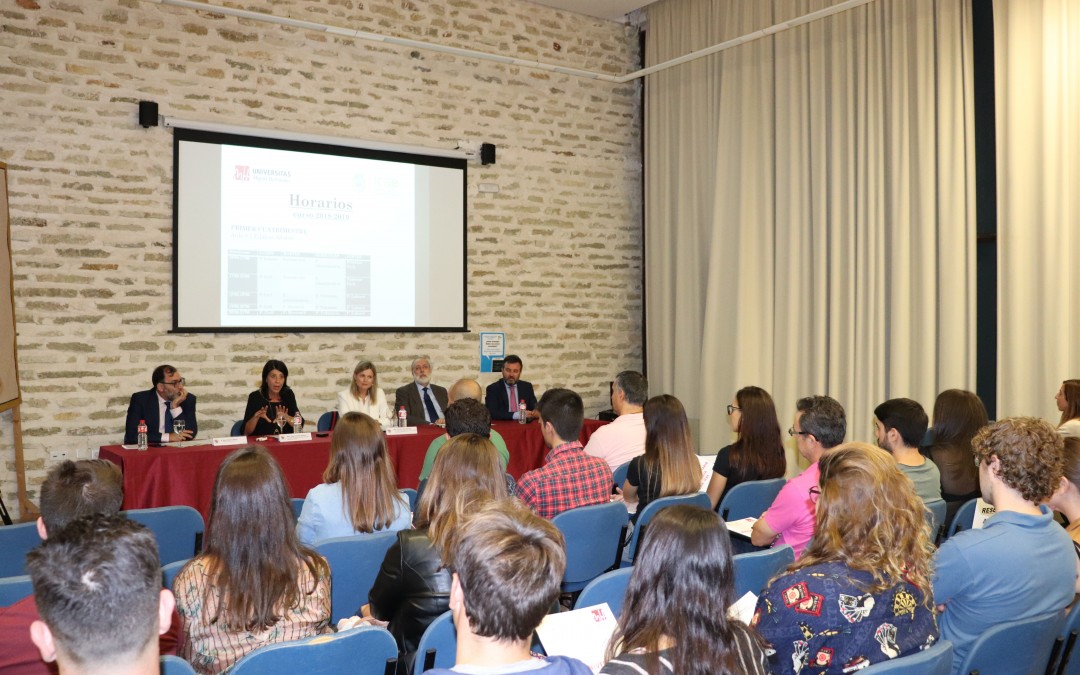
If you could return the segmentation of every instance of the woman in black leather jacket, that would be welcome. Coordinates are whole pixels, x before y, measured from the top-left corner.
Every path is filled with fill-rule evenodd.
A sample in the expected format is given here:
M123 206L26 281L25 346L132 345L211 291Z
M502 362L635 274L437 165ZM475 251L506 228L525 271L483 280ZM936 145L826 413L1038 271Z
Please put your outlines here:
M399 650L398 673L411 673L413 657L423 632L433 620L449 609L451 575L442 563L451 546L450 540L462 516L487 499L507 497L507 491L497 453L490 441L475 434L467 433L454 437L440 450L414 518L414 529L398 531L398 540L388 551L376 580L369 594L369 604L362 608L363 614L389 623L388 628L397 641Z

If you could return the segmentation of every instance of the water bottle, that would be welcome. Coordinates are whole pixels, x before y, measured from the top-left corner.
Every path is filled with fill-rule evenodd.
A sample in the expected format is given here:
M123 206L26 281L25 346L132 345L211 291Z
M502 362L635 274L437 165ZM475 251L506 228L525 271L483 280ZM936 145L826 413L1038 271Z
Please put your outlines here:
M407 412L405 407L401 406L397 414L397 427L402 428L407 427Z
M301 433L303 426L303 419L298 410L293 419L293 433Z
M519 424L527 424L527 406L525 400L521 399L518 405L519 420L518 418Z
M137 439L138 451L146 451L148 448L148 428L145 420L140 420L137 429L138 434Z

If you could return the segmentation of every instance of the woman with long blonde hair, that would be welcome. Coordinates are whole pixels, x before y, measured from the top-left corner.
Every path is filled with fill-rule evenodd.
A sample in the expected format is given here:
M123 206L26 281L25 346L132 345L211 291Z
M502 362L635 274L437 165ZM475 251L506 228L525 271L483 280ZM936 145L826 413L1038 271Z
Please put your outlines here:
M420 638L429 624L448 609L451 577L443 563L450 555L453 535L462 518L488 499L507 498L506 485L497 452L491 441L474 433L465 433L450 439L438 454L425 491L417 507L414 522L415 529L401 530L385 557L381 569L369 594L369 603L361 609L363 615L388 623L388 629L395 636L401 656L398 673L411 673L413 658Z
M366 360L360 360L354 369L350 386L337 394L336 412L342 417L349 412L359 412L371 416L381 424L387 424L391 421L392 413L387 397L378 385L377 376L377 370L373 362Z
M323 539L384 531L396 531L410 527L411 517L408 503L398 490L393 466L387 453L385 437L377 420L363 413L349 412L341 418L331 439L329 463L323 475L324 483L312 488L307 495L296 528L301 541L310 545Z
M684 407L676 397L665 394L648 399L644 406L643 414L646 430L645 453L631 460L627 472L627 477L622 488L624 498L628 501L638 501L637 513L641 512L650 502L661 497L690 494L700 490L702 477L701 466L696 455Z
M781 575L773 579L760 596L752 625L776 651L772 665L774 674L797 673L807 668L816 673L839 673L916 652L936 642L939 636L933 612L931 565L934 551L922 501L890 455L866 443L847 443L825 453L819 461L820 483L809 490L808 499L816 500L815 534L799 559Z

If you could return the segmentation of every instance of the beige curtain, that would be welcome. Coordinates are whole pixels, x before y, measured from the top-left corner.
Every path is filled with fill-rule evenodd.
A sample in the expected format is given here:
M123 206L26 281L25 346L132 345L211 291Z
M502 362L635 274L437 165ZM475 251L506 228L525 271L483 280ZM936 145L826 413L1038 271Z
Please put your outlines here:
M968 0L881 1L649 76L646 83L646 340L651 391L680 396L697 423L702 454L713 453L730 439L724 408L739 387L754 383L773 393L784 430L791 425L796 398L818 392L835 396L848 410L848 440L872 439L871 410L887 397L908 396L930 408L940 388L974 386L974 231L970 24ZM663 0L648 9L646 60L648 66L833 4L808 0Z
M998 225L999 322L998 377L998 416L1035 415L1057 422L1059 416L1053 399L1062 380L1080 377L1080 293L1077 289L1076 272L1080 256L1080 0L998 0L994 1Z

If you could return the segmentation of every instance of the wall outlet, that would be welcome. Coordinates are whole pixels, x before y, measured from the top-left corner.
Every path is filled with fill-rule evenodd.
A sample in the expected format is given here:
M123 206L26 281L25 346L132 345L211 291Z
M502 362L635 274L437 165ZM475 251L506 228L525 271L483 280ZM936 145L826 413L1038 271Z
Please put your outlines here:
M65 460L69 458L69 452L66 450L55 449L50 451L50 459L53 461L61 461Z

